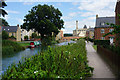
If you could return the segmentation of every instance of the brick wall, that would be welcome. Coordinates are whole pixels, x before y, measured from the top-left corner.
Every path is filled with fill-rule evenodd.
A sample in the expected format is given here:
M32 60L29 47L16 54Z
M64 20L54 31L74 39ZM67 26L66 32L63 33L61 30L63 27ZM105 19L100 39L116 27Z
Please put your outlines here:
M106 35L104 34L109 33L109 30L114 28L109 27L111 28L95 28L95 40L101 40L101 37L103 37L103 35ZM110 40L109 36L114 37L116 36L114 35L109 35L105 37L105 40ZM101 29L104 29L105 31L105 33L101 33ZM115 38L114 41L115 43Z

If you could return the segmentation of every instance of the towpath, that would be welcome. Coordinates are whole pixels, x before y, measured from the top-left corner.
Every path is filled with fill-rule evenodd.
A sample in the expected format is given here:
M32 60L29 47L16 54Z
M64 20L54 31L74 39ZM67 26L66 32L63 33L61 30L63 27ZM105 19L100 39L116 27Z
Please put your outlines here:
M92 43L90 42L88 43L86 42L87 55L88 59L89 63L88 61L89 66L94 67L93 75L92 78L115 78L115 76L112 72L109 67L105 62L98 54L94 48L92 47Z

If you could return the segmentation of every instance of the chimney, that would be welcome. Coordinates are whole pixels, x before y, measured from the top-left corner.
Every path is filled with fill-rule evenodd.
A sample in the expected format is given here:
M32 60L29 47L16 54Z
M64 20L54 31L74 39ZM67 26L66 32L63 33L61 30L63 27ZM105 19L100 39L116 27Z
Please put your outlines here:
M97 13L96 18L98 18L98 14Z
M19 27L19 24L17 24L17 27Z
M76 30L78 30L78 21L76 21Z

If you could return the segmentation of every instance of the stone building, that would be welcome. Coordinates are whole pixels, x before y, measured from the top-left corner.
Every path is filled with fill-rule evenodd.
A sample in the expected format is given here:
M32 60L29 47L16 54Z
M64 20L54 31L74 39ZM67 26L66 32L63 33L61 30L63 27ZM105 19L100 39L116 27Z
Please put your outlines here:
M79 29L78 28L78 21L76 21L76 28L77 29L73 30L73 36L82 37L86 37L86 31L88 30L86 24L83 28Z
M20 29L19 25L15 26L4 26L2 27L2 31L6 31L8 33L9 37L14 36L16 39L16 41L21 41L21 27Z
M109 27L111 26L106 24L109 23L115 24L115 17L98 17L98 15L96 15L96 19L95 32L95 40L110 40L110 44L111 43L115 42L115 35L111 35L111 34L104 37L102 36L105 35L107 33L111 32L115 29L113 27Z
M89 27L89 28L86 33L86 37L90 37L88 38L94 39L94 28Z
M61 40L63 37L63 31L61 29L60 31L56 36L56 40Z

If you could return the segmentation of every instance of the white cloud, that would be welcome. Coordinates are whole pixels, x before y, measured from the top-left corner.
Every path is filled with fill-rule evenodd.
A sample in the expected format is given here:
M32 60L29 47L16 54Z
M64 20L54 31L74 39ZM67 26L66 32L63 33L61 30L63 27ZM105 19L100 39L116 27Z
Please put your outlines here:
M32 5L34 3L32 2L25 2L22 4L27 5Z
M19 14L21 12L11 10L7 10L6 9L7 13Z
M20 25L21 25L25 22L21 19L17 19L17 21L18 21Z

